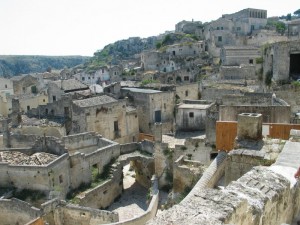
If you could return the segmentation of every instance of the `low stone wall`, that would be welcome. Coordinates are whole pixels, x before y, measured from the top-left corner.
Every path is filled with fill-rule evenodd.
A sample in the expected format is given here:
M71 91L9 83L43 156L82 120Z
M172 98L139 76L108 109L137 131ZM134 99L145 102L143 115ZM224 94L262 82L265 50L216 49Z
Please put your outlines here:
M101 210L83 207L81 207L69 204L56 211L57 212L55 213L60 215L56 216L56 219L60 218L60 221L56 221L56 224L72 225L77 224L86 225L107 224L112 223L118 221L118 215L117 213Z
M120 154L123 155L121 154L126 154L131 153L137 150L138 149L140 149L140 144L135 142L132 143L125 144L121 144L120 147Z
M91 207L93 208L104 209L111 205L116 198L122 194L123 186L122 177L123 179L123 173L122 171L123 167L119 164L120 165L113 164L117 166L115 167L110 179L109 179L102 184L92 189L86 191L77 196L76 197L76 201L78 201L80 206Z
M52 200L42 204L43 213L43 218L47 223L52 224L59 224L72 225L77 224L86 225L107 224L118 221L118 213L112 212L96 209L90 208L69 204L63 201L56 199Z
M25 224L37 218L41 215L41 211L38 209L30 205L29 203L14 198L12 199L0 199L0 221L1 225L21 224Z
M152 154L154 153L154 142L152 141L147 140L143 140L141 143L141 150L149 153Z

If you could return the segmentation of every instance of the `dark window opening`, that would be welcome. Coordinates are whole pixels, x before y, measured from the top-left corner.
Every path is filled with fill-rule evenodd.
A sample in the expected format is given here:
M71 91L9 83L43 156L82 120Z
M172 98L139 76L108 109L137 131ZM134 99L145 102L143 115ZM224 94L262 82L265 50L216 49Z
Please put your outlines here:
M290 54L290 76L295 80L300 79L300 54Z
M176 53L176 52L174 51L172 52L175 57Z
M249 64L253 64L253 59L249 59Z
M192 118L194 117L194 112L189 112L189 117Z
M30 110L30 106L27 106L27 110Z
M7 88L7 85L5 83L5 88Z
M222 36L218 36L218 42L222 42Z
M63 183L63 176L61 174L59 177L59 182L62 183Z
M189 76L184 76L184 81L189 81Z
M211 153L210 155L210 159L213 160L217 157L218 153Z
M155 110L155 121L156 123L161 122L161 110L157 110L156 112Z
M185 95L187 98L188 94L188 90L185 91Z
M114 121L114 131L119 131L118 125L118 121Z
M82 81L85 81L85 77L82 77Z
M56 96L53 96L53 101L56 101Z

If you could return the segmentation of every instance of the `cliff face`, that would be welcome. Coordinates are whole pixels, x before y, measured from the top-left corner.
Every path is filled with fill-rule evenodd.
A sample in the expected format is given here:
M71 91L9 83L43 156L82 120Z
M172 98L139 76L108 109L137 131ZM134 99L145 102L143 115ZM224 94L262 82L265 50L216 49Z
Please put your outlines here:
M62 69L66 67L68 68L76 66L80 64L86 63L89 59L89 57L77 56L0 56L0 76L9 77L22 74L34 73L45 72L48 68L55 69Z
M155 37L142 38L138 37L133 37L123 40L118 41L114 43L110 44L106 46L101 50L96 51L93 58L94 62L97 62L103 64L107 64L111 63L113 64L117 64L121 61L119 60L133 59L135 54L140 54L143 50L147 50L154 49L157 41L157 37L153 36Z

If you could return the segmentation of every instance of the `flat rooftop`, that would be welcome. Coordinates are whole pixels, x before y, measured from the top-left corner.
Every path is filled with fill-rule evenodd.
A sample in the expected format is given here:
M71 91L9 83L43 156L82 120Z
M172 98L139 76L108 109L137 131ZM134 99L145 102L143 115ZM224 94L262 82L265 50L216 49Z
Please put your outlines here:
M46 165L50 163L59 157L59 156L43 152L37 153L34 154L30 156L20 152L16 151L1 151L0 154L0 162L5 162L11 165Z
M73 101L74 104L80 107L91 107L99 105L107 104L110 103L117 102L117 100L111 97L106 95L101 95L103 96L99 96L85 99L81 100L77 100Z
M155 93L161 93L162 91L155 90L151 89L147 89L135 88L122 88L123 90L127 90L132 92L141 93L150 93L148 94Z
M210 105L208 104L183 104L181 105L177 108L182 109L201 109L199 110L204 109L202 110L209 108Z

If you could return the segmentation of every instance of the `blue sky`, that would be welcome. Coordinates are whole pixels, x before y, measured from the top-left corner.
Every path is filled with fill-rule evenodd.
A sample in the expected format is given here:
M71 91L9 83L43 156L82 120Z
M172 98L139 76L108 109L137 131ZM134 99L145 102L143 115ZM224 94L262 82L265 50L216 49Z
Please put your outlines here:
M223 14L235 12L245 8L256 8L268 10L268 16L285 15L293 12L300 8L299 2L295 0L287 0L283 1L275 0L211 0L207 1L195 0L106 0L100 0L0 0L0 55L84 55L91 56L97 50L112 42L134 36L146 37L160 34L167 30L174 30L177 22L184 20L193 20L205 22L217 19Z

